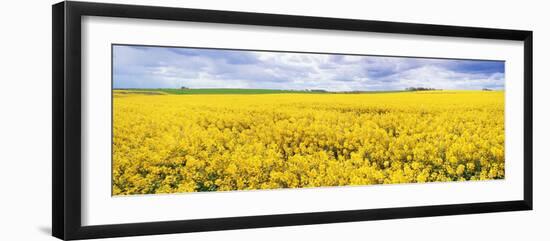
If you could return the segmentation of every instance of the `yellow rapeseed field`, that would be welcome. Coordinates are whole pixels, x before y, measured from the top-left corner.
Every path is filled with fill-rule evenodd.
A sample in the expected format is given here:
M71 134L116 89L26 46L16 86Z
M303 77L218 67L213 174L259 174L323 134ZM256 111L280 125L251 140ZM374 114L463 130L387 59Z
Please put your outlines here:
M112 195L263 189L382 184L499 179L504 178L504 91L438 91L362 94L287 94L155 95L114 91Z

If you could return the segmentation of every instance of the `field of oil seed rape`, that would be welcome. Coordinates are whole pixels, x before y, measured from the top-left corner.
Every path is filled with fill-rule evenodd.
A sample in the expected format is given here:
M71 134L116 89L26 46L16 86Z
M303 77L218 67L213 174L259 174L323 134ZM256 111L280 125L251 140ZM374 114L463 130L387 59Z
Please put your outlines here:
M112 191L116 195L287 188L407 183L496 179L504 179L504 91L439 91L363 94L294 94L158 95L114 91Z

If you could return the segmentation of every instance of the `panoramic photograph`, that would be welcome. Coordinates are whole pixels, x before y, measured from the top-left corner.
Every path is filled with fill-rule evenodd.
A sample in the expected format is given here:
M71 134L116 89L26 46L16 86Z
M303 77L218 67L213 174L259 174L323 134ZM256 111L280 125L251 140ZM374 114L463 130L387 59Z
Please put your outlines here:
M112 195L123 195L306 188L492 180L505 179L504 131L505 61L361 55L336 53L315 53L129 45L112 45Z

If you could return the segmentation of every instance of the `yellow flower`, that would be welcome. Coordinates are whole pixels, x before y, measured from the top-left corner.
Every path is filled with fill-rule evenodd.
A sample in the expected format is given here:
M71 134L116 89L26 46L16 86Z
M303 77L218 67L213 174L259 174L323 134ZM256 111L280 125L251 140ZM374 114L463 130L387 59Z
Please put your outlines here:
M412 92L377 94L294 94L224 95L150 95L115 90L113 102L112 190L114 195L208 191L219 191L378 184L499 179L504 178L504 91L461 91Z

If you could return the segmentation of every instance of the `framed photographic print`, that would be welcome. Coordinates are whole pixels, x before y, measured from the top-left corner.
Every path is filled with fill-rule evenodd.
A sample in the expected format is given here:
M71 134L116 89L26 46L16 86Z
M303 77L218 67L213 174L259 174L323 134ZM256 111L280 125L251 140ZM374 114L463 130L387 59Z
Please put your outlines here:
M67 1L53 5L53 235L61 240L282 226L524 210L532 210L532 31L527 31L222 11L78 2Z

